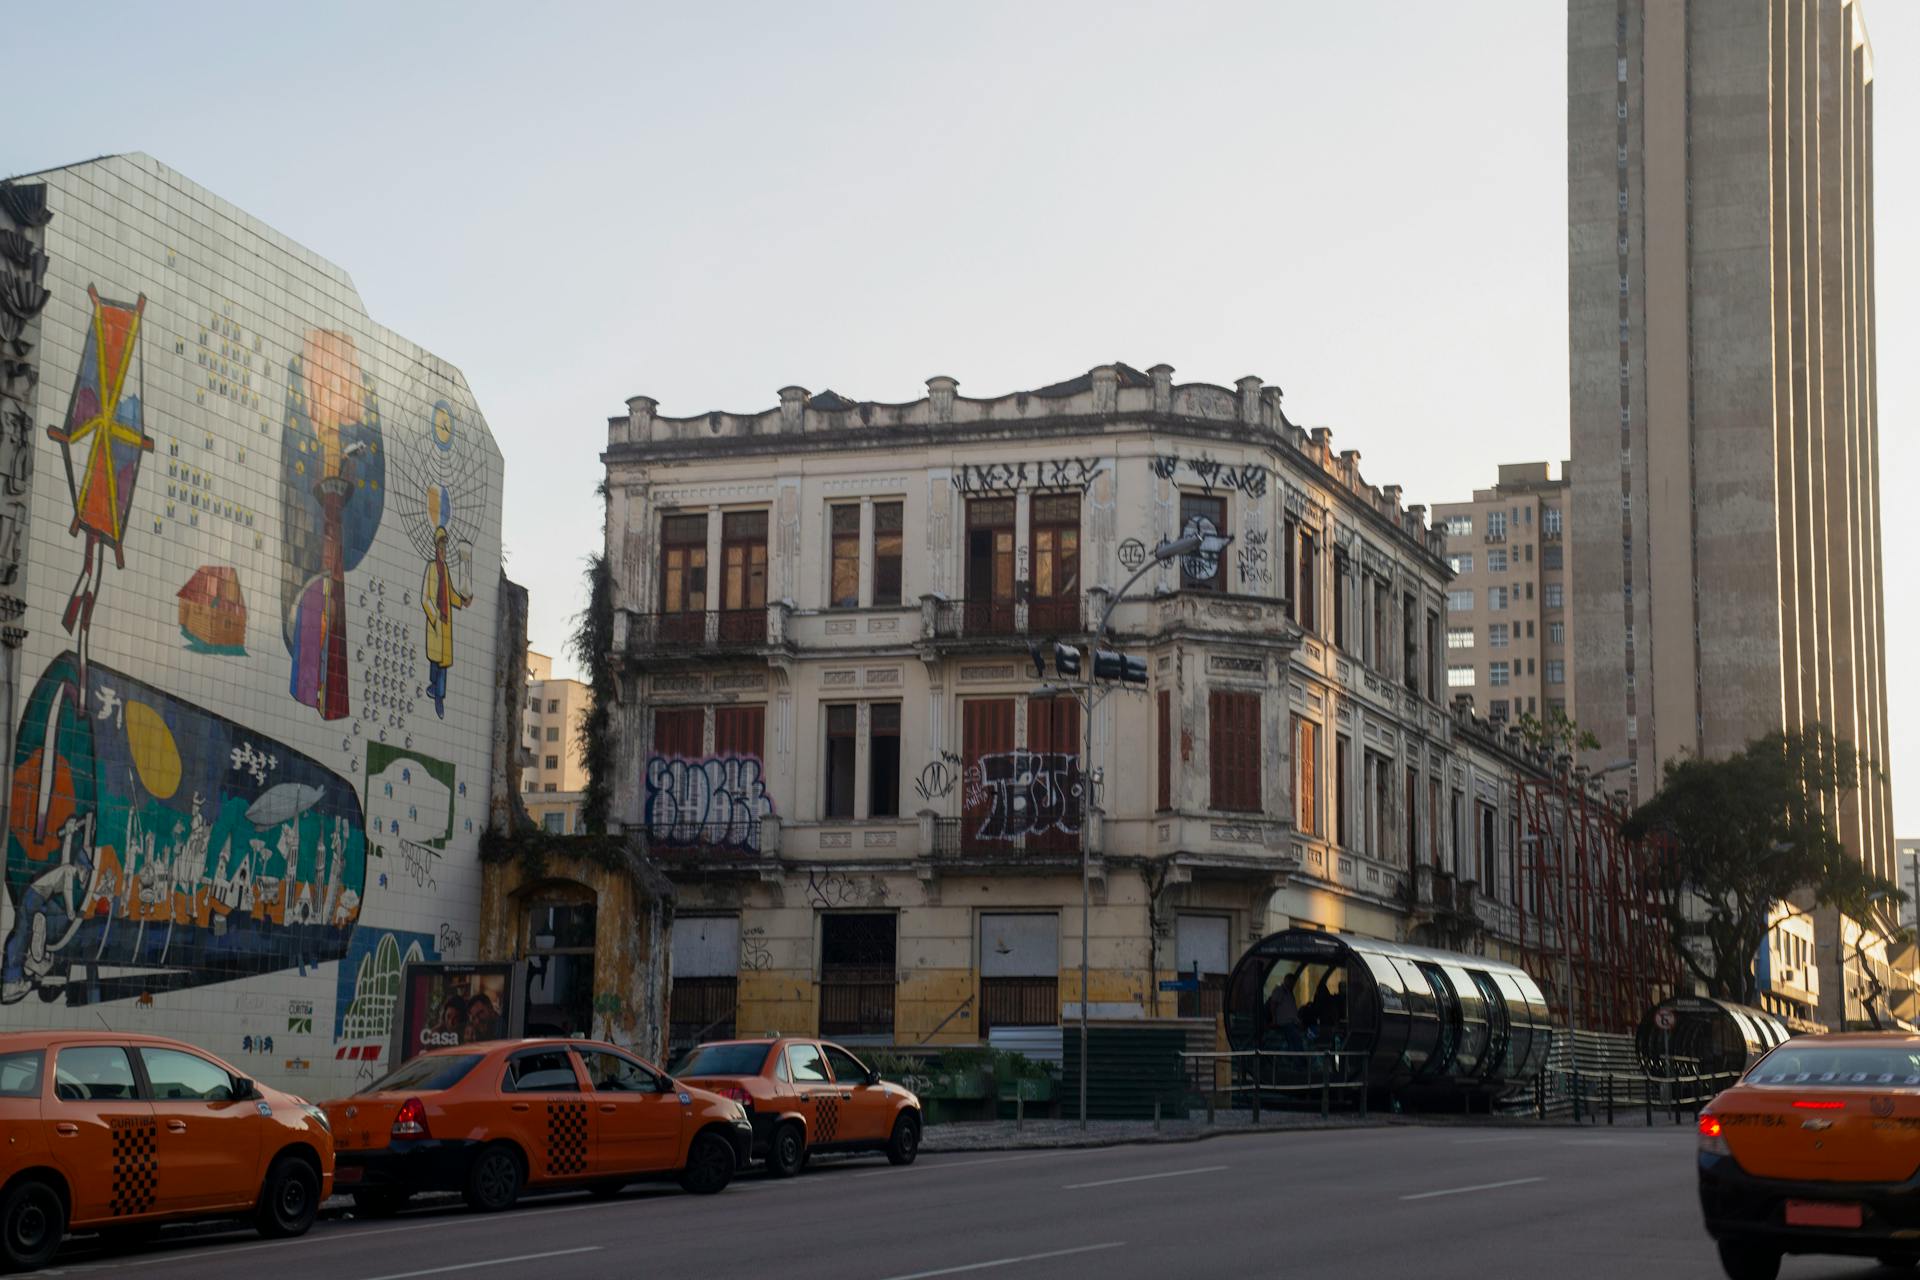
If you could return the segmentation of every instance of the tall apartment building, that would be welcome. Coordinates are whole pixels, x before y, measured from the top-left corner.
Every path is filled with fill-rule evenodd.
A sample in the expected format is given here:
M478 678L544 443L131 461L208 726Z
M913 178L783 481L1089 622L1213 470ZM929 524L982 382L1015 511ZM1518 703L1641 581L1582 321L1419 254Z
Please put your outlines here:
M1291 923L1518 956L1543 907L1523 881L1522 809L1540 785L1515 767L1519 738L1450 706L1444 679L1445 548L1420 509L1361 479L1358 455L1286 420L1278 391L1249 376L1229 389L1111 364L1055 386L976 400L941 377L914 403L878 404L790 387L765 413L666 417L639 395L609 424L607 524L618 682L614 822L638 834L675 884L673 1038L777 1030L928 1044L985 1040L995 1028L1058 1024L1080 1005L1080 939L1089 937L1093 1016L1213 1014L1231 966L1250 942ZM1147 571L1113 611L1109 644L1146 662L1143 685L1109 690L1090 715L1058 684L1052 642L1084 648L1106 607L1143 566ZM1191 529L1232 535L1232 544L1152 568L1150 549ZM1081 842L1094 885L1090 936L1081 933ZM1535 976L1561 990L1557 943ZM1198 989L1165 991L1176 974Z
M1656 785L1661 764L1679 755L1724 756L1760 734L1822 721L1882 763L1888 758L1875 381L1871 51L1858 0L1568 0L1568 143L1573 524L1581 544L1572 589L1581 718L1611 755L1632 754L1641 798ZM1893 875L1890 785L1882 776L1837 806L1846 842L1876 873ZM1839 981L1836 920L1822 935L1822 1017L1838 1022L1858 983Z
M552 657L530 650L527 654L527 697L522 729L524 767L522 777L524 805L535 822L552 833L578 832L587 779L577 729L587 713L590 691L584 682L552 675Z
M1920 839L1903 839L1896 842L1896 866L1898 883L1908 898L1901 911L1902 921L1907 929L1920 931Z
M1524 714L1543 718L1556 710L1575 716L1568 588L1572 547L1568 531L1568 465L1556 481L1547 463L1500 464L1495 487L1475 491L1470 502L1435 504L1434 523L1446 537L1446 559L1455 576L1447 593L1446 641L1447 683L1452 695L1470 695L1478 713L1496 722L1510 722Z

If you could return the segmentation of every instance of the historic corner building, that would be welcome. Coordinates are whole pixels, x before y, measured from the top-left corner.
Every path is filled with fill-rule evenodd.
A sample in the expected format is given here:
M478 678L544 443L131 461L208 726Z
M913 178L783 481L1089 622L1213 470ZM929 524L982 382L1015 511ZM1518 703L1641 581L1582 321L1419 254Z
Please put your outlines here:
M0 263L5 271L4 531L5 721L10 740L5 892L0 894L0 1027L107 1026L186 1037L268 1080L312 1095L349 1087L384 1062L402 962L473 959L480 915L479 835L488 823L500 566L501 457L459 370L371 321L345 272L149 157L130 153L36 174L0 186Z
M1171 369L1107 365L1055 386L988 399L967 399L943 376L916 403L879 405L789 386L768 412L666 418L643 396L610 421L606 460L619 696L614 814L676 882L671 1030L679 1043L729 1032L811 1032L902 1043L980 1041L998 1027L1057 1024L1080 1005L1081 841L1089 851L1092 891L1090 1013L1101 1018L1213 1013L1231 965L1248 943L1290 923L1510 953L1519 936L1515 774L1501 734L1444 704L1445 541L1398 492L1363 482L1357 455L1287 421L1277 387L1174 384ZM1145 662L1145 684L1098 688L1087 757L1081 698L1056 674L1052 642L1081 646L1112 604L1111 647ZM1232 535L1226 550L1150 567L1131 594L1114 598L1154 547L1189 530Z
M1604 758L1633 757L1639 798L1650 796L1667 761L1686 754L1722 758L1764 734L1823 723L1885 769L1888 738L1876 377L1873 187L1873 54L1859 0L1568 0L1568 182L1573 566L1571 588L1580 719L1601 740ZM1812 944L1780 933L1757 966L1770 1008L1838 1025L1864 1022L1862 952L1883 972L1893 913L1862 928L1829 908L1816 912ZM1882 771L1833 806L1847 848L1877 875L1895 878L1891 781Z

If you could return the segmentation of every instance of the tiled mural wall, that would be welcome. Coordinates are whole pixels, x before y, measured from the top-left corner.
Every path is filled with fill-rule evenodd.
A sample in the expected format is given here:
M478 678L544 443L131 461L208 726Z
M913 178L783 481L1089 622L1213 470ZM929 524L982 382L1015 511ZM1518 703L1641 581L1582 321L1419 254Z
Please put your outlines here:
M272 1083L321 1096L383 1071L400 964L409 958L472 959L480 895L477 843L487 818L503 474L500 456L459 370L370 321L346 273L149 158L130 154L41 174L50 213L24 568L10 589L25 601L13 707L0 997L0 1028L98 1024L188 1038Z

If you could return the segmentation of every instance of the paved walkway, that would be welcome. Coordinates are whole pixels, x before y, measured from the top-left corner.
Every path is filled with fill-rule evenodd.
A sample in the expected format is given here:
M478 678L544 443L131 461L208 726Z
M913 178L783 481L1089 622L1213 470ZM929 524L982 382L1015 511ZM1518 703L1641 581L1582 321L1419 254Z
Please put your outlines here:
M1128 1144L1191 1142L1222 1134L1254 1131L1248 1111L1219 1111L1211 1126L1201 1110L1185 1118L1165 1118L1157 1130L1150 1120L1092 1120L1084 1130L1076 1119L1028 1119L1021 1128L1010 1120L944 1123L930 1126L924 1131L922 1150L932 1153L1050 1148L1097 1147ZM1389 1122L1383 1117L1336 1111L1324 1122L1318 1113L1265 1110L1258 1127L1260 1131L1345 1129L1381 1126Z

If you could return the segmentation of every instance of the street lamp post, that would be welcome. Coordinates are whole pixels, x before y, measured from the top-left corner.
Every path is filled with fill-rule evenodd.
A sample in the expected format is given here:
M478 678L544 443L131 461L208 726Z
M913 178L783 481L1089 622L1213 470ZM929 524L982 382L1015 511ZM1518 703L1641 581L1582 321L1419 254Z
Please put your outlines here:
M1093 798L1093 720L1095 658L1115 609L1141 577L1169 561L1204 551L1216 555L1231 541L1231 535L1195 533L1161 543L1109 600L1091 636L1084 673L1082 778L1083 802L1079 841L1082 887L1079 1024L1079 1072L1078 1089L1079 1121L1082 1131L1088 1126L1088 1067L1090 987L1090 820Z

